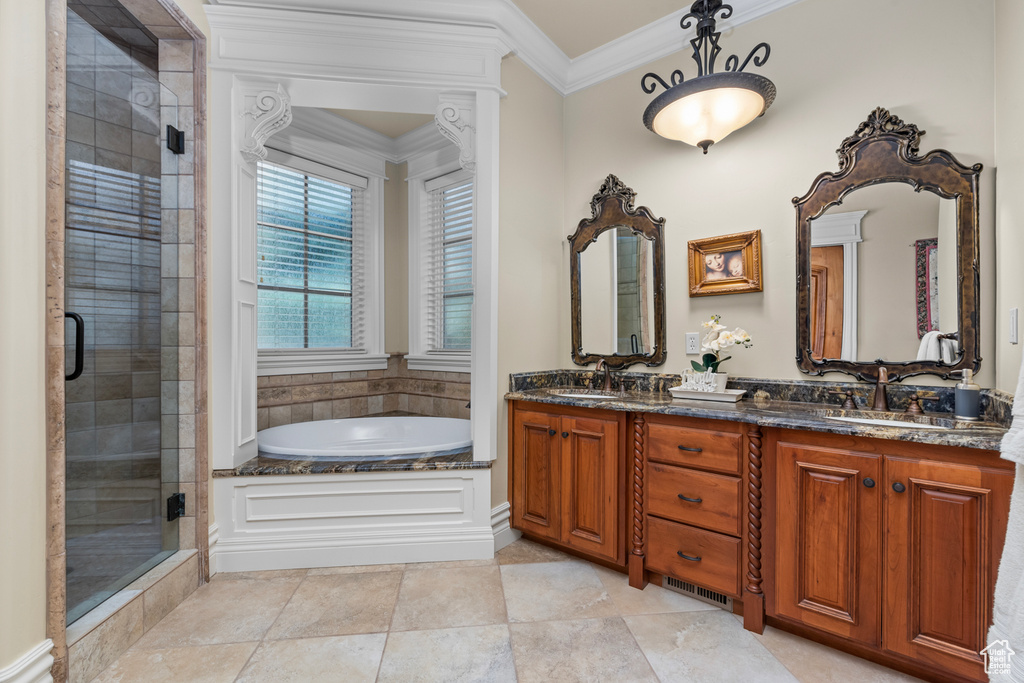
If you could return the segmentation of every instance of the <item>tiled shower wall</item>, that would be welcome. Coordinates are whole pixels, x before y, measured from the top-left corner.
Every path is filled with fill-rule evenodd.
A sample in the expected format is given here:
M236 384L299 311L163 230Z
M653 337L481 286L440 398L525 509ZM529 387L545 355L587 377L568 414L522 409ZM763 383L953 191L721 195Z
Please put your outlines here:
M371 416L393 411L404 411L420 415L469 419L470 373L414 371L408 369L404 354L391 354L387 370L290 375L262 376L258 377L257 420L258 429L316 420Z

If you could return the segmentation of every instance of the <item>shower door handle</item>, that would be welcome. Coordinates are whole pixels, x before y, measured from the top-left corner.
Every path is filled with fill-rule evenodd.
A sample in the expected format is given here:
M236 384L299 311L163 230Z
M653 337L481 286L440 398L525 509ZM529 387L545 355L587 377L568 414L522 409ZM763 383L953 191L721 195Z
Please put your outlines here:
M66 381L71 381L76 379L82 374L84 367L84 339L85 327L83 318L78 313L69 312L65 312L65 318L72 318L75 322L75 363L74 368L71 374L65 376Z

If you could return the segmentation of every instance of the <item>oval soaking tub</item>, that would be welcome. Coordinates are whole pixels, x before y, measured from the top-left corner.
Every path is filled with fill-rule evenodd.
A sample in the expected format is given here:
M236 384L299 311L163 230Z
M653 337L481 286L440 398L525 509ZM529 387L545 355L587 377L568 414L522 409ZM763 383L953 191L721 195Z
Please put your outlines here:
M418 454L454 450L471 447L470 420L451 418L403 416L399 417L368 417L324 420L284 425L260 431L257 435L258 449L262 454L281 459L332 459L384 455Z

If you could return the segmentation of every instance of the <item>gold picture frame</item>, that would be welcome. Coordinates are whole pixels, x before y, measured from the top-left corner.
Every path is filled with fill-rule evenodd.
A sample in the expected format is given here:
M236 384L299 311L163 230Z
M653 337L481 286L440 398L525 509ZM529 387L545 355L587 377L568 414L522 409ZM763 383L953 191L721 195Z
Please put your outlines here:
M690 297L741 293L762 291L761 230L688 241L688 250Z

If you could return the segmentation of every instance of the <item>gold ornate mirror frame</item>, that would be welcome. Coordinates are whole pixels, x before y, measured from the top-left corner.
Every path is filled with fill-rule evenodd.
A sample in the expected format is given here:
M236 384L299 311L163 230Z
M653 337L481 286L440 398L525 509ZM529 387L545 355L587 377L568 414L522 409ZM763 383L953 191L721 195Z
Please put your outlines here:
M611 368L622 368L639 363L654 366L664 364L666 355L665 294L665 252L662 232L666 219L656 219L647 207L634 208L635 191L623 184L616 176L610 174L591 200L592 218L581 220L575 232L567 238L570 244L571 307L572 319L572 361L580 366L603 360ZM581 256L584 250L603 233L624 226L651 242L653 262L652 283L654 323L653 342L649 353L624 354L602 354L586 353L582 347Z
M919 157L920 131L916 125L906 123L883 108L877 108L838 149L839 172L820 174L804 196L793 199L797 215L797 362L803 372L813 375L833 371L846 373L873 382L884 365L891 381L922 374L934 374L946 379L958 376L963 369L970 368L977 372L980 366L979 299L979 228L978 179L983 165L963 166L946 150L935 150ZM859 188L893 182L912 184L915 191L927 190L945 199L955 199L957 223L958 311L959 354L952 364L939 361L884 361L864 362L836 359L816 359L811 356L811 220L821 216L831 207L840 204L846 195Z

